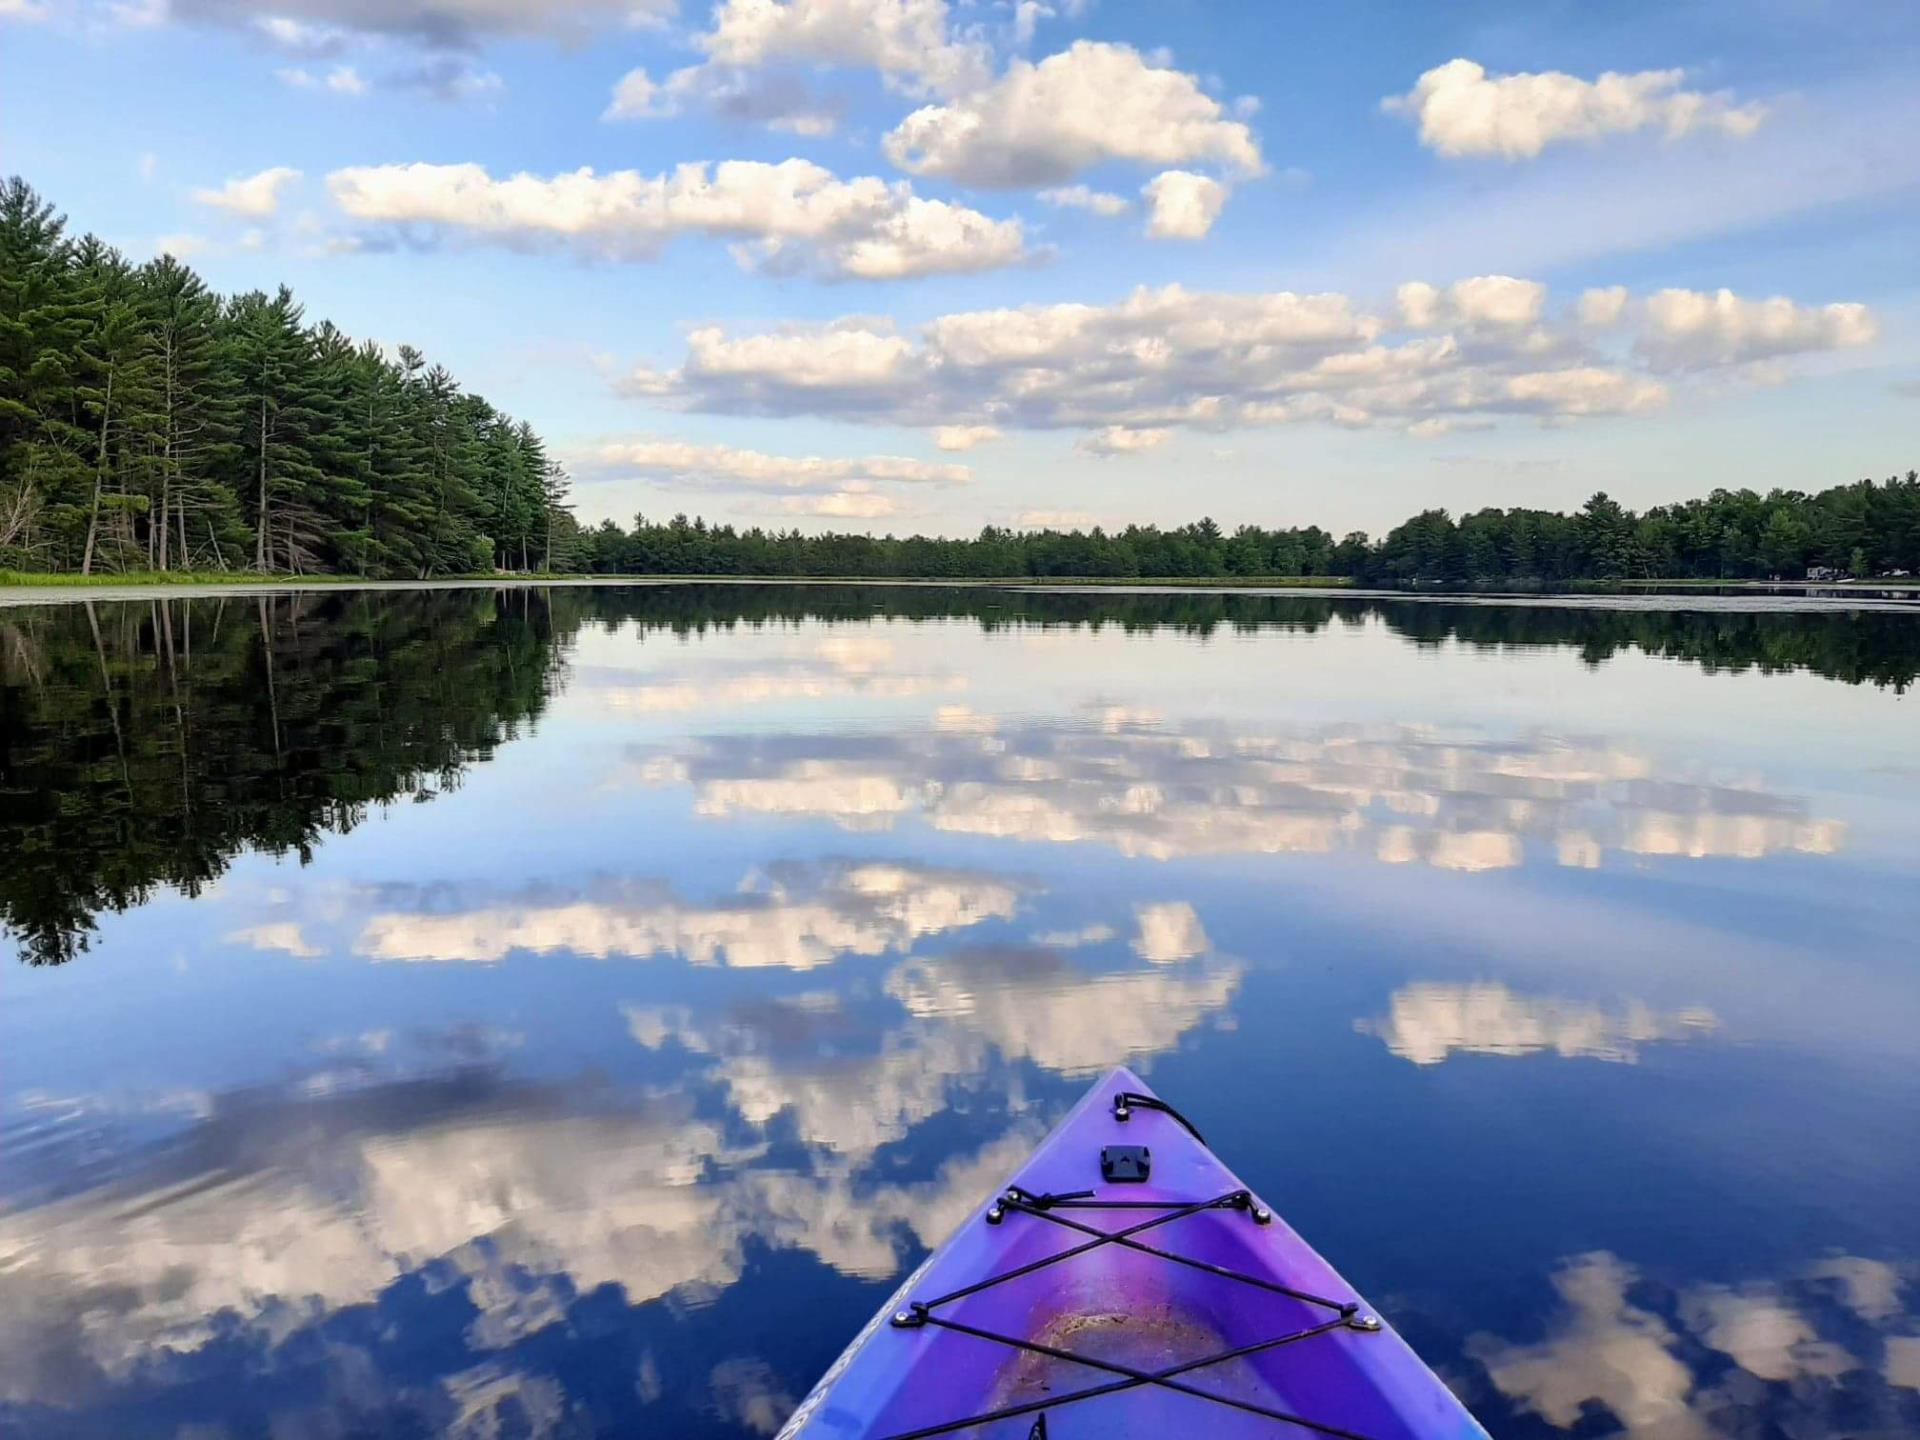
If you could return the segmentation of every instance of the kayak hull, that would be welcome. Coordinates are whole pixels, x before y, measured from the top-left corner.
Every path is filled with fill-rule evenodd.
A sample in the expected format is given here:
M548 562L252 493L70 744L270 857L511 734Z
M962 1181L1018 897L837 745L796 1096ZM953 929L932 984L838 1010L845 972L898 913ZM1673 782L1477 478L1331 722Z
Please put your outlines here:
M941 1434L992 1437L1158 1437L1190 1433L1224 1438L1326 1433L1378 1440L1485 1440L1485 1433L1439 1380L1323 1259L1243 1185L1177 1117L1137 1102L1115 1115L1116 1095L1156 1096L1124 1067L1097 1084L1012 1176L904 1283L791 1416L780 1440L860 1440ZM1110 1183L1100 1173L1103 1148L1147 1147L1151 1171L1143 1183Z

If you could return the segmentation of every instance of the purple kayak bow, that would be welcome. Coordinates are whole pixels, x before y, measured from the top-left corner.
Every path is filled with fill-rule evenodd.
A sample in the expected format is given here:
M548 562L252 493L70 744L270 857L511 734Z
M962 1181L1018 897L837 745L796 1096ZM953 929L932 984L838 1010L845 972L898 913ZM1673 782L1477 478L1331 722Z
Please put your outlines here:
M794 1412L778 1440L922 1440L949 1435L1011 1440L1156 1440L1191 1434L1230 1440L1317 1435L1349 1440L1486 1440L1485 1432L1444 1385L1333 1269L1213 1156L1195 1128L1124 1067L1094 1086L1013 1177L903 1283Z

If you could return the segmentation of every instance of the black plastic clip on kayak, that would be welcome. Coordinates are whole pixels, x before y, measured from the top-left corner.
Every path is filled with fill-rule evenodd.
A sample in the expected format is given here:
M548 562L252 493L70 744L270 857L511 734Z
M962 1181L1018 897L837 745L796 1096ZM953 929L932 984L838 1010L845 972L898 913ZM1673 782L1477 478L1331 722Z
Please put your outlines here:
M1074 1202L1093 1198L1096 1192L1092 1189L1070 1192L1051 1192L1036 1194L1029 1192L1018 1186L1009 1186L1004 1197L1010 1201L1015 1201L1042 1211Z
M1263 1226L1271 1224L1273 1219L1272 1211L1257 1201L1250 1191L1242 1190L1234 1194L1227 1203L1232 1207L1247 1212L1256 1223Z
M1116 1120L1122 1122L1129 1121L1131 1110L1135 1108L1158 1111L1169 1116L1182 1126L1201 1144L1206 1144L1204 1138L1195 1126L1174 1107L1155 1097L1136 1092L1122 1091L1114 1096L1113 1113Z
M1060 1193L1033 1194L1016 1185L1010 1187L989 1207L985 1217L987 1223L995 1225L1002 1223L1008 1204L1028 1207L1043 1213L1057 1205L1069 1205L1080 1201L1092 1199L1096 1192L1092 1190Z

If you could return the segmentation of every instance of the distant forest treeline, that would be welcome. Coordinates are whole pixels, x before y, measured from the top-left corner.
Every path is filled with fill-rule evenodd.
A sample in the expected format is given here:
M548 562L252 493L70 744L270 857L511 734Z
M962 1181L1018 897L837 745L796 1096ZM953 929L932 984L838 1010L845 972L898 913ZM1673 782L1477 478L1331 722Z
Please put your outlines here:
M502 570L642 574L944 578L1342 577L1373 585L1534 586L1641 578L1802 578L1814 566L1862 578L1920 569L1920 476L1859 482L1818 492L1730 490L1634 515L1601 493L1574 515L1531 509L1422 512L1377 541L1358 531L1337 538L1320 527L1224 530L1210 519L1173 529L1030 531L990 527L967 539L800 533L675 520L578 529L566 504L566 479L537 436L404 345L393 358L323 322L309 327L289 290L222 298L170 255L137 267L94 237L70 238L63 218L22 179L0 183L0 569L94 573L231 570L417 578Z
M171 255L137 267L93 236L73 240L53 208L21 179L0 182L0 569L87 572L234 570L418 577L546 567L572 526L564 507L564 478L532 429L461 389L448 372L405 345L391 359L373 342L357 344L327 321L310 327L288 289L223 298Z
M1707 499L1656 507L1638 515L1599 493L1574 515L1536 509L1483 509L1455 520L1445 509L1422 512L1376 542L1360 531L1338 538L1317 527L1278 529L1242 526L1228 533L1209 518L1173 530L1141 525L1114 531L1022 531L989 526L970 539L772 532L677 518L662 524L639 518L629 531L609 520L583 533L568 563L593 573L932 578L1076 577L1113 578L1337 577L1381 586L1540 586L1640 578L1801 579L1818 566L1853 578L1920 572L1920 473L1877 483L1869 479L1810 495L1796 491L1715 490Z

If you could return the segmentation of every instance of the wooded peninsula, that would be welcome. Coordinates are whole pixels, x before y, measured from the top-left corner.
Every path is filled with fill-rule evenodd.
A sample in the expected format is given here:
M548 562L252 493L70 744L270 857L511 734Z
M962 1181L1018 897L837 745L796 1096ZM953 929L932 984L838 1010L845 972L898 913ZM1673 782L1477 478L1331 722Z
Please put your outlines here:
M19 177L0 183L0 570L25 575L328 575L415 579L508 573L880 578L1339 579L1380 586L1553 587L1590 581L1871 579L1920 573L1920 474L1861 480L1815 492L1734 488L1636 513L1600 493L1574 514L1527 508L1421 512L1377 540L1358 530L1338 537L1318 527L1224 529L1209 518L1183 526L1059 531L987 526L970 539L740 528L686 517L581 528L570 509L568 478L538 435L403 344L393 355L324 321L310 325L289 289L222 297L173 255L136 265L92 235L74 238L53 206Z

